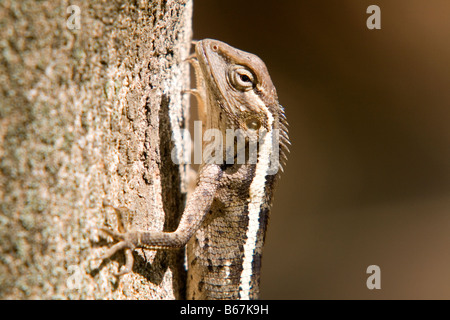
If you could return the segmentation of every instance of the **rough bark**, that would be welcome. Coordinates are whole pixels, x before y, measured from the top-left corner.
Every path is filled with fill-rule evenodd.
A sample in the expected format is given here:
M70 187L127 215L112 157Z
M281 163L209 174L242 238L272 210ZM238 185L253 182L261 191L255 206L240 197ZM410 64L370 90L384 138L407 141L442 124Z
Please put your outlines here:
M109 261L91 261L103 253L112 240L101 237L96 227L106 226L116 230L117 222L113 209L102 206L104 202L131 209L130 225L136 229L173 230L183 209L186 190L185 167L172 164L171 151L182 143L179 131L186 123L188 98L180 92L189 86L188 65L182 62L188 55L190 46L192 5L191 0L119 1L17 1L4 0L0 5L0 160L0 299L167 299L184 297L184 251L156 251L138 250L134 253L135 263L133 272L118 278L113 275L124 263L124 253L117 253ZM73 11L66 12L70 4L80 7L80 29L74 29Z

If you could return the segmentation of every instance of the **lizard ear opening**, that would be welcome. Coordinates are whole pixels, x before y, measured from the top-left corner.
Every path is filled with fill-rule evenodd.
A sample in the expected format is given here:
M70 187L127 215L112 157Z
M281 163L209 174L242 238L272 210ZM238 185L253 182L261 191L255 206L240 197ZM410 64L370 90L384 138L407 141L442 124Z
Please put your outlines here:
M257 130L261 127L261 123L258 119L254 118L251 118L246 121L246 127L251 130Z

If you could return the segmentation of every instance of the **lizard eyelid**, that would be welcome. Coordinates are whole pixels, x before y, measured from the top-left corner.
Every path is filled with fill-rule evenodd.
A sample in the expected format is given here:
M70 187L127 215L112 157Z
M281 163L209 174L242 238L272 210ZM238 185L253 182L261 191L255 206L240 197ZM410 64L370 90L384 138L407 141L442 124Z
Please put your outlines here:
M230 84L236 89L240 91L247 91L251 89L255 86L255 77L253 73L248 69L242 66L234 66L236 67L230 69L228 75L228 79Z

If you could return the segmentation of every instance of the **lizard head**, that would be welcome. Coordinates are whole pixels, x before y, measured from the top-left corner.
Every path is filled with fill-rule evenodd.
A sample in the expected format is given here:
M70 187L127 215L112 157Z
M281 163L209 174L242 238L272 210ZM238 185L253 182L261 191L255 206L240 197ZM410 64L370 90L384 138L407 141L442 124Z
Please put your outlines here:
M209 92L213 95L212 99L218 102L223 102L217 105L211 104L209 108L222 108L226 113L231 123L227 124L242 129L258 129L262 126L269 130L269 117L268 113L277 113L275 107L279 105L276 90L272 82L264 62L260 58L253 54L236 49L220 41L210 39L206 39L196 43L196 53L207 88L207 92Z
M225 129L240 129L245 131L250 139L259 139L256 133L260 128L272 133L274 129L279 130L280 154L286 158L285 152L289 143L287 132L287 123L283 107L279 104L276 90L273 84L265 64L259 57L253 54L236 49L220 41L209 39L205 39L197 42L195 47L196 55L201 71L206 94L205 112L207 116L207 128L216 128L225 133Z

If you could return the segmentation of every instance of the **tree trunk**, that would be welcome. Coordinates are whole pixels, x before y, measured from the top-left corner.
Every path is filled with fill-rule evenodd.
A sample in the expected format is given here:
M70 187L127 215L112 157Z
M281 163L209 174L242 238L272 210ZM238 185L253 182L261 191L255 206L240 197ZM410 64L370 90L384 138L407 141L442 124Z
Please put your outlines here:
M105 202L117 207L128 207L133 214L129 221L132 228L144 230L174 230L183 210L186 191L186 167L175 165L171 158L171 152L181 147L180 129L187 124L188 98L180 92L189 87L189 65L183 61L190 53L192 0L116 1L15 1L5 0L0 3L0 96L0 299L165 299L184 298L185 275L183 250L163 251L138 250L133 253L135 260L133 272L118 278L113 275L124 265L124 255L121 251L108 260L90 260L103 254L112 240L101 237L96 227L109 227L117 230L117 220L113 209L104 206Z

